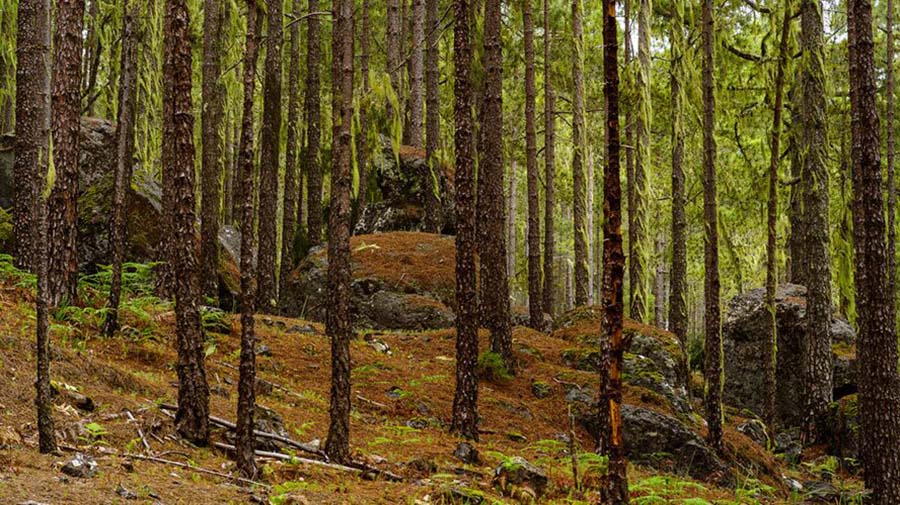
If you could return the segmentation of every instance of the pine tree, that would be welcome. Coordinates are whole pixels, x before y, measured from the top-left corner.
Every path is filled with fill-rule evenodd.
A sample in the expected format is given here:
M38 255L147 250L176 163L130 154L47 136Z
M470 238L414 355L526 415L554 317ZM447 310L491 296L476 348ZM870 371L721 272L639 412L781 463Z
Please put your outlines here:
M16 138L13 173L14 191L14 202L13 217L14 221L15 265L21 269L37 272L39 259L37 250L42 239L38 236L40 226L35 215L41 204L40 192L42 188L49 156L48 143L50 112L50 75L48 66L50 50L50 0L19 0L18 5L16 40L16 83L15 112Z
M556 206L555 197L555 180L556 176L555 159L555 96L551 81L551 53L550 0L543 0L543 15L544 37L543 43L544 59L544 98L545 142L544 146L545 178L544 235L543 296L542 303L544 312L553 315L555 303L554 289L555 271L555 210Z
M893 0L887 0L886 11L886 70L885 74L886 114L886 134L887 206L887 234L888 238L887 247L888 293L895 293L892 305L892 320L897 321L897 294L896 230L897 198L898 190L895 178L895 134L894 129L895 105L894 66L893 18L894 14Z
M722 364L722 340L720 320L720 287L718 257L718 233L716 175L716 144L714 134L715 124L714 51L714 17L712 0L703 0L701 17L702 31L703 142L705 253L705 276L704 293L705 315L705 352L704 375L706 383L705 407L708 430L707 441L712 448L718 451L722 450L722 380L721 376Z
M204 360L203 338L198 304L200 300L197 265L197 238L195 232L193 114L191 94L191 46L189 40L189 13L185 0L167 0L164 31L165 35L163 73L164 89L162 146L163 185L167 188L163 202L168 241L167 247L173 278L179 280L172 283L175 300L176 334L178 357L176 368L178 379L178 409L175 422L177 431L195 445L206 445L209 437L209 393Z
M646 201L648 197L648 174L651 160L650 127L652 120L650 52L650 0L640 0L638 16L638 64L636 73L634 109L632 113L634 128L635 147L629 231L630 284L631 288L630 305L631 318L637 321L642 321L646 318L647 296L647 255L645 251Z
M255 443L254 429L255 425L256 340L254 329L256 274L253 258L255 254L255 239L253 231L254 154L253 110L260 31L262 20L256 0L247 0L247 26L243 64L243 110L238 157L239 174L238 183L243 187L241 207L241 255L240 259L241 281L241 336L236 437L236 461L239 472L247 478L255 478L257 471L254 455Z
M425 0L412 0L412 45L409 62L410 66L410 86L409 101L410 119L408 127L409 133L409 144L420 149L423 145L422 141L423 129L424 81L425 16Z
M439 86L440 82L439 53L440 21L438 17L438 0L426 0L426 50L425 59L426 127L426 151L428 175L425 181L434 181L439 180L435 173L442 170L438 154L441 145L440 136L440 105ZM425 188L425 231L433 233L441 232L442 213L439 189L432 183Z
M472 129L472 97L470 76L471 62L471 50L469 38L469 20L470 8L468 0L454 0L454 66L455 70L454 89L454 114L456 158L456 169L455 173L457 225L456 246L456 290L457 312L456 365L456 385L452 413L451 432L474 440L478 439L477 410L478 382L476 372L478 352L478 313L476 297L476 277L475 254L476 240L475 217L475 186Z
M293 22L290 26L289 33L289 61L287 81L288 85L288 107L284 186L284 195L282 219L281 259L279 275L279 306L284 307L286 300L288 279L294 265L294 247L296 235L298 196L302 190L302 184L298 184L298 147L300 102L299 101L299 69L300 51L299 28L297 23ZM301 6L299 0L293 0L293 12L300 12Z
M528 267L528 291L530 326L535 329L543 329L543 313L549 309L542 306L541 275L539 180L537 161L535 133L535 73L532 10L531 0L524 0L523 7L525 58L525 120L526 142L526 166L528 201L527 253Z
M603 310L602 341L604 364L601 368L600 375L601 400L599 404L601 453L608 457L608 471L601 486L601 502L613 505L627 504L629 500L627 477L627 468L621 410L623 389L621 373L625 348L623 335L625 258L623 250L621 224L620 139L619 126L619 92L617 23L615 15L615 0L604 0L603 14L604 70L604 95L606 103L606 165L604 175L604 219L603 258L604 270L601 294Z
M900 446L900 378L897 371L898 356L895 321L891 320L893 297L887 288L884 203L881 173L872 26L872 8L870 0L849 0L848 5L848 34L853 174L853 223L855 258L855 272L859 333L857 347L859 382L860 455L866 487L873 492L868 499L873 504L886 505L900 502L900 451L895 449Z
M332 84L333 96L339 116L334 117L333 131L331 201L329 220L328 264L328 309L326 317L326 332L331 340L331 357L332 363L330 421L325 451L334 462L345 463L350 459L349 445L350 395L350 352L349 345L353 332L350 314L350 300L351 274L349 236L350 220L351 154L351 127L353 103L353 0L339 0L335 7L335 23L332 39L332 55L333 75L338 78Z
M118 315L122 283L122 270L127 228L127 193L130 185L135 146L134 128L136 107L137 55L138 36L135 25L135 11L137 7L134 1L126 1L123 7L123 19L120 81L118 97L118 115L116 135L117 155L112 212L110 223L110 247L113 261L112 266L110 290L103 332L107 337L111 337L119 328Z
M358 112L359 122L359 130L356 136L356 149L358 177L358 190L356 202L356 212L357 220L361 218L368 200L368 143L369 119L366 107L360 107ZM360 40L361 51L360 58L360 71L362 83L362 93L367 96L370 92L369 71L370 49L370 36L371 28L369 10L369 0L362 0L361 13L362 30L358 32Z
M574 257L575 263L575 304L579 306L589 304L589 285L587 205L587 184L584 165L585 143L583 68L584 64L583 45L583 17L581 0L572 0L573 52L573 121L572 126L573 150L572 168L573 178Z
M84 0L62 0L57 5L55 26L52 105L52 117L51 121L55 177L48 202L47 217L47 238L49 251L48 278L48 302L52 308L65 303L71 304L77 302L77 278L78 270L76 241L77 237L78 151L81 106L80 87L82 44L82 27L84 11Z
M205 0L203 26L202 104L201 109L202 132L201 136L202 146L201 171L202 175L201 224L200 231L201 235L200 274L202 294L215 300L218 296L218 280L217 276L219 255L218 236L220 200L220 177L222 173L223 152L223 141L221 133L224 114L225 89L219 78L223 48L224 28L224 7L219 0Z
M321 118L320 91L320 71L321 49L320 24L318 16L312 15L308 18L307 42L306 79L304 105L304 115L306 123L306 138L305 169L307 173L307 232L310 245L315 246L320 245L322 238L322 170L319 159ZM309 0L309 13L319 12L319 0Z

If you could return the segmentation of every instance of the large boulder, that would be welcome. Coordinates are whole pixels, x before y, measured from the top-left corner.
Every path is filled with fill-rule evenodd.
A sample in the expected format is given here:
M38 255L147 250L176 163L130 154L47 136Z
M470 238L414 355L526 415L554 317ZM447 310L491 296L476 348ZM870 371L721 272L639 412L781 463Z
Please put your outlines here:
M771 316L765 304L765 290L761 288L741 294L730 301L723 326L725 369L725 402L736 407L747 409L758 415L763 415L764 371L764 353L767 337L766 324ZM781 284L776 295L777 359L777 377L776 406L778 418L782 426L797 426L802 420L803 390L801 374L802 342L806 329L806 288L800 285ZM856 391L855 333L847 321L834 316L830 326L834 352L834 383L836 399Z
M440 196L441 206L439 219L441 232L447 234L455 234L455 194L452 169L447 165L442 164L432 173L428 166L426 154L424 150L408 146L400 146L396 153L390 141L383 138L381 150L374 153L371 162L371 173L378 191L379 199L362 209L354 231L355 234L369 234L396 231L424 231L425 197L428 191L434 191Z
M360 328L416 330L451 327L455 322L455 244L454 237L414 232L393 232L370 235L359 235L351 238L351 265L353 277L351 288L351 308L355 324ZM324 322L326 308L326 294L328 261L325 247L313 248L292 274L287 287L285 314Z

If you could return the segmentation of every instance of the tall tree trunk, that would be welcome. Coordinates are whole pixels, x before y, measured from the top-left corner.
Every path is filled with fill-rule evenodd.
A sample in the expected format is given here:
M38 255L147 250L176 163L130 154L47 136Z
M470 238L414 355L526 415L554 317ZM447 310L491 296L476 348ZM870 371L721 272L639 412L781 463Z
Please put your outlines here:
M254 323L256 276L254 261L255 249L255 239L253 231L254 146L253 111L259 43L259 33L262 21L256 0L247 0L247 27L243 65L243 84L244 92L238 156L239 177L238 184L243 187L241 208L241 254L240 258L241 280L241 338L238 395L237 418L236 463L241 474L252 479L257 475L254 452L255 446L255 380L256 376Z
M202 123L202 173L200 279L203 296L215 299L218 295L218 280L217 275L219 254L218 239L220 196L220 177L222 173L222 137L221 132L224 113L225 88L219 79L223 46L224 5L219 0L205 0L204 5L203 37L202 94L201 119Z
M349 237L350 217L351 153L351 126L353 106L353 0L339 0L336 6L334 30L332 40L332 55L333 75L339 78L331 85L339 114L334 120L331 193L331 209L329 217L328 270L328 310L326 316L326 332L331 340L331 355L332 363L330 421L325 450L331 459L344 464L350 460L349 444L350 398L350 340L353 334L350 312L350 296L351 274Z
M689 370L687 360L688 313L687 308L687 229L684 160L685 138L685 113L686 93L683 89L686 72L684 57L687 49L684 34L684 0L675 0L673 4L671 24L671 69L672 131L672 216L671 220L672 234L672 249L669 306L669 319L670 329L677 337L684 359L679 365L684 380L689 379Z
M80 94L80 78L82 47L82 25L84 9L84 0L62 0L57 5L54 48L52 111L52 124L53 164L56 176L48 201L47 224L49 258L48 273L48 302L52 308L64 303L75 303L77 299L77 280L78 268L76 243L77 235L78 149L81 105Z
M655 242L655 248L654 255L656 259L656 268L654 276L654 325L659 328L666 329L668 325L666 319L666 274L665 263L666 245L665 236L662 232L658 232ZM662 229L660 225L660 218L657 216L657 228Z
M224 139L225 143L224 164L224 169L222 187L223 192L222 199L222 205L221 220L224 226L232 224L233 189L235 176L234 171L235 143L233 142L235 126L232 121L229 114L226 113L224 120Z
M544 156L545 168L544 244L543 287L542 300L543 312L554 314L555 299L554 295L555 229L555 179L556 175L555 164L555 96L551 82L551 57L550 0L543 0L543 17L544 39L543 43L544 65L544 109L545 131Z
M457 224L456 247L456 297L457 303L456 386L452 414L451 432L474 440L478 439L477 410L478 382L476 372L478 353L478 311L476 297L476 274L475 255L476 239L475 216L475 186L472 129L472 98L470 74L472 56L469 39L469 0L454 0L454 65L455 69L454 90L454 109L456 165L455 175Z
M650 30L651 0L641 0L638 15L638 65L635 85L636 89L633 114L635 126L635 154L634 161L632 206L629 211L633 214L631 225L630 260L631 304L630 311L632 319L644 321L647 304L647 253L645 249L646 206L645 201L648 196L648 174L651 160L650 127L652 120L650 44Z
M240 119L235 117L233 124L233 136L232 147L233 151L232 164L231 214L231 222L236 228L240 229L242 224L241 221L243 198L243 190L241 182L240 168L240 139L242 133Z
M299 68L300 52L299 29L297 23L293 23L290 28L289 35L289 45L290 61L288 69L288 105L286 159L283 196L284 195L282 222L281 262L280 266L279 283L280 308L285 306L287 291L287 282L294 265L294 246L296 234L297 210L297 198L300 193L298 189L298 154L297 156L299 125ZM301 5L299 0L293 0L293 12L300 12Z
M320 25L318 16L310 16L308 20L307 39L306 82L304 105L307 128L306 161L307 181L307 230L310 246L316 246L321 243L322 235L322 170L319 159L321 114L320 97L320 70L321 50ZM309 0L309 12L319 12L319 0Z
M625 259L622 242L621 221L620 140L619 125L619 91L617 25L615 14L615 0L604 0L603 18L604 66L604 94L606 105L606 164L604 176L604 219L603 256L604 272L602 286L603 323L601 327L601 335L604 363L600 370L600 385L601 395L599 410L601 433L597 434L600 441L600 452L608 457L608 471L601 488L601 502L613 505L627 504L629 500L625 451L621 413L623 388L621 374L625 345L623 336Z
M587 185L584 166L585 134L584 124L583 45L582 9L581 0L572 0L573 52L573 121L572 125L573 153L572 165L574 202L573 207L574 226L575 296L574 303L579 306L589 304L589 283L587 209Z
M898 356L895 321L890 320L893 295L887 288L884 204L881 174L872 27L872 9L870 0L849 0L848 5L848 32L853 174L853 219L859 335L857 344L860 376L859 387L859 410L862 439L860 452L866 486L872 493L869 498L872 504L885 505L900 502L900 452L895 449L900 446L900 378L897 371Z
M791 159L791 177L797 182L791 186L790 199L790 205L788 212L790 223L790 234L787 239L788 243L789 257L788 280L794 284L807 285L808 263L806 241L807 228L803 186L800 182L803 174L802 141L803 134L801 113L803 105L800 101L802 97L799 81L791 91L789 98L793 105L791 124Z
M175 299L175 307L178 361L176 367L178 378L178 409L175 422L178 433L196 445L206 445L209 435L209 393L204 360L203 338L198 303L200 299L197 266L197 238L195 232L193 113L191 94L191 46L189 38L189 13L185 0L167 0L165 31L163 74L164 89L162 146L163 185L169 189L164 196L163 207L168 216L165 220L167 225L168 249L173 277L179 281L172 283Z
M716 185L716 146L714 134L715 125L714 48L715 33L712 0L702 0L702 52L703 130L704 208L705 238L705 272L704 295L705 317L705 356L704 373L706 384L705 408L708 429L707 440L710 446L717 451L722 451L722 421L722 340L720 320L720 289L718 251L717 194Z
M359 131L356 137L356 150L358 177L358 190L356 202L356 221L361 218L368 199L368 142L369 118L365 107L360 107L359 114ZM363 95L367 95L370 91L369 75L370 44L370 33L371 29L369 13L369 0L362 0L361 20L363 29L359 32L361 50L360 59L360 65Z
M516 273L516 263L517 235L516 230L518 209L517 204L517 180L518 164L514 158L510 164L510 169L508 181L507 202L508 202L506 211L507 217L507 271L511 279L512 285L515 285ZM516 299L515 293L517 289L513 287L513 292L512 300Z
M531 0L524 0L523 7L525 58L525 120L526 142L526 166L528 201L528 217L527 240L529 320L531 328L540 330L543 326L543 313L550 309L542 306L540 226L539 182L537 161L535 131L535 81L532 6Z
M634 278L636 270L634 249L636 242L636 231L640 225L636 223L637 214L635 200L635 139L635 117L636 113L633 106L633 100L627 99L626 103L628 107L625 112L625 151L626 173L626 193L628 213L627 218L628 245L627 258L629 288L628 293L628 305L631 318L635 317L633 306L637 289ZM632 20L631 10L632 0L623 0L624 34L624 95L630 99L634 87L633 76Z
M507 246L504 231L506 216L504 205L504 175L502 135L485 135L483 142L483 155L480 166L484 183L480 188L478 203L485 211L486 219L482 224L486 239L480 252L481 283L483 324L491 333L491 351L501 356L509 372L515 373L515 358L513 354L509 305L509 286L506 260ZM483 103L481 125L489 125L496 131L502 131L502 63L501 0L486 0L484 16L484 41L485 99Z
M410 113L408 126L409 136L409 145L419 148L423 147L422 138L423 133L424 77L425 18L426 17L425 0L412 0L412 18L411 22L412 28L412 45L410 57L410 80L409 109Z
M28 269L37 274L36 319L36 403L39 449L41 453L51 453L57 450L53 417L50 365L48 287L47 206L43 190L49 161L50 102L49 56L50 52L50 0L19 0L17 13L16 80L16 128L14 170L15 192L14 229L17 251L16 261L19 267Z
M18 268L37 272L40 259L36 251L43 239L37 235L41 230L35 214L43 205L41 196L49 158L50 99L50 0L20 0L18 4L16 43L16 76L15 121L16 133L13 174L14 184L14 223L15 263Z
M127 228L127 195L130 185L135 147L134 127L136 107L137 61L138 36L135 24L135 12L137 7L134 1L126 1L123 7L122 47L120 69L120 80L118 96L118 113L116 134L117 152L117 162L114 182L112 216L110 222L110 246L112 257L111 282L103 333L110 338L119 328L118 315L122 284L122 270Z
M895 179L895 148L894 127L895 101L894 76L893 72L894 62L893 21L894 12L893 0L887 0L886 25L886 77L885 81L886 105L886 128L887 144L886 148L887 168L887 235L888 239L887 246L888 292L894 294L891 305L892 311L891 321L897 321L897 276L896 253L896 231L897 199L898 190Z
M776 261L778 197L777 191L780 150L785 72L788 55L792 8L790 0L786 0L785 3L775 83L775 99L773 111L773 122L768 180L767 225L766 303L768 312L766 348L764 354L764 396L764 419L771 432L773 430L776 414L776 359L777 334L775 298L777 287L777 265Z
M268 0L265 72L263 96L263 106L262 129L260 147L260 176L258 228L259 242L257 273L257 307L260 312L271 313L277 301L277 290L276 275L277 267L276 252L278 247L277 240L277 217L281 135L282 65L283 19L282 12L283 0Z
M402 103L401 96L401 87L402 85L400 72L402 67L401 53L402 39L402 27L401 29L402 18L400 10L400 4L401 0L387 0L386 50L386 60L387 70L393 91L397 96L397 103ZM400 113L402 111L394 111L389 101L388 108L388 116L395 120L399 120Z
M804 55L800 77L801 95L801 135L803 205L806 218L806 236L804 240L808 262L807 271L807 328L803 343L803 369L806 394L804 433L809 442L821 439L825 428L822 423L827 416L832 397L832 355L830 329L831 321L831 282L829 248L829 212L827 154L825 142L827 137L826 120L823 19L821 0L803 0L801 7L801 46Z
M94 106L96 95L94 90L96 86L97 78L102 52L98 31L101 27L101 21L99 17L99 0L87 0L87 10L89 22L84 28L83 43L83 59L79 62L82 67L81 74L81 84L80 97L87 97L87 106L85 110L86 115L94 116Z
M432 233L440 233L442 222L445 218L442 214L440 188L436 174L441 172L442 168L437 154L440 148L440 103L439 86L440 82L439 53L440 23L438 16L439 0L426 0L426 60L425 65L426 109L426 152L428 163L429 176L424 180L431 181L425 191L425 231Z

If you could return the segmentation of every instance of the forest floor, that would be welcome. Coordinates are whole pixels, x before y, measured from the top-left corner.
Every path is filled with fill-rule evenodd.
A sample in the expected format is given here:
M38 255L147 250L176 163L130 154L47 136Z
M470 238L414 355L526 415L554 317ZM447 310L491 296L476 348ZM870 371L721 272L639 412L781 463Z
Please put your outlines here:
M262 460L260 486L240 486L229 478L234 465L219 449L194 447L175 436L171 418L159 405L175 402L174 316L169 305L151 297L134 297L123 307L124 331L112 339L98 337L99 312L89 307L58 310L52 326L54 384L60 391L76 391L91 398L97 409L87 413L60 399L54 410L61 447L60 455L38 455L33 403L33 351L34 313L29 291L21 279L7 278L0 285L0 503L93 504L120 503L207 504L251 503L296 504L417 504L464 503L450 500L450 490L473 497L471 503L518 503L492 482L493 469L512 456L521 456L545 470L550 480L541 503L596 503L598 458L591 456L593 443L587 433L576 427L580 489L576 489L568 446L559 439L571 431L562 383L593 384L596 376L566 367L558 356L569 343L520 327L514 335L522 369L516 377L481 382L479 403L483 434L476 445L482 462L465 465L452 455L460 440L448 433L454 385L454 331L367 334L353 341L351 444L356 459L403 477L399 483L293 461ZM320 324L271 316L257 316L259 344L269 348L257 358L262 381L258 403L280 414L291 439L303 442L324 439L328 428L329 386L329 343ZM634 503L801 503L779 482L744 478L735 489L725 489L631 464L629 474ZM233 420L236 406L239 327L237 318L227 314L221 322L231 326L230 334L211 334L207 346L212 415ZM77 451L93 456L99 464L99 473L89 480L64 476L59 470ZM778 462L774 472L800 479L810 469L788 469ZM535 380L550 385L550 395L540 400L531 393ZM182 467L129 457L129 452L186 464ZM213 431L213 442L227 442L223 429ZM200 469L212 470L225 476L201 473Z

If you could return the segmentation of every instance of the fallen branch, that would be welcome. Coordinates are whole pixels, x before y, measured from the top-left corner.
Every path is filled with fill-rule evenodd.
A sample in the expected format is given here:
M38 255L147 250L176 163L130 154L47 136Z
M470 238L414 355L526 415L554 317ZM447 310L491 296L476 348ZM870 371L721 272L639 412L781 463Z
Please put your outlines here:
M356 396L357 400L372 406L379 408L383 410L392 410L386 405L378 402L367 398L357 393Z
M304 399L304 397L298 393L280 384L269 381L261 378L257 376L257 380L266 382L271 385L274 389L279 390L287 394L295 397L300 399ZM230 364L226 362L220 361L219 364L225 367L235 371L239 371L239 368L237 366Z
M278 441L300 450L320 457L328 462L328 457L325 452L308 444L305 444L276 434L254 429L254 435L258 437ZM225 419L210 415L209 420L214 424L232 430L236 430L236 424ZM177 411L177 406L169 404L160 404L160 408L164 410Z
M211 470L201 467L193 466L180 462L154 457L131 453L124 453L124 457L165 464L187 469L201 473L215 476L239 482L250 485L254 485L263 487L267 489L272 488L269 485L256 481L237 476Z

